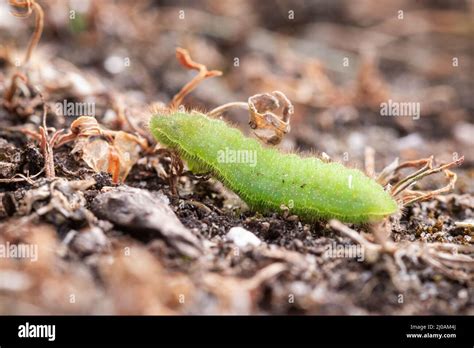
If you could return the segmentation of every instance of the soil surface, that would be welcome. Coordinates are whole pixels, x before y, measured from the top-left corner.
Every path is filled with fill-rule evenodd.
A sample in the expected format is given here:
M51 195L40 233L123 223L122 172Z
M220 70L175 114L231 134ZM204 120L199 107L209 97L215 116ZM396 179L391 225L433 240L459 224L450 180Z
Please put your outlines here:
M474 191L473 6L471 1L277 1L273 4L262 1L94 1L74 2L37 0L44 12L44 27L38 44L28 61L24 59L35 25L36 8L28 18L13 17L9 11L25 13L27 9L0 2L0 284L0 314L260 314L474 314ZM264 214L249 210L243 201L214 178L176 169L180 159L157 144L148 131L148 121L154 108L164 108L197 73L181 65L176 58L175 47L186 48L194 61L223 72L222 76L207 78L181 102L185 107L206 112L228 102L246 102L251 95L281 90L294 105L290 131L277 146L282 150L322 157L377 174L398 158L400 163L435 156L434 166L464 158L463 164L449 169L458 176L453 190L407 206L380 224L344 225L336 221L304 222L284 209ZM389 100L421 104L419 117L382 117L380 104ZM251 137L247 111L233 107L222 116ZM442 171L415 183L413 190L433 191L448 184ZM6 253L21 245L30 247L31 257L16 257ZM92 117L79 119L88 110L64 109L68 105L93 105ZM390 181L391 185L415 170L408 167ZM54 143L53 134L61 128L60 143ZM217 134L202 134L202 142Z

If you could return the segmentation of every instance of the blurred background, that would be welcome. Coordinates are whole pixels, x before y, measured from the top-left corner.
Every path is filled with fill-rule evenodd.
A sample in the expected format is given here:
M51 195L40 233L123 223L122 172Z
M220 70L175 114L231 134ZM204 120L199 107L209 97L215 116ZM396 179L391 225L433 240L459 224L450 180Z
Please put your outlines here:
M124 1L40 1L46 14L44 34L32 59L35 64L43 65L43 77L57 80L56 69L46 67L56 61L66 71L73 70L64 61L73 63L87 76L68 78L75 87L68 98L78 98L105 90L119 91L133 104L148 104L159 101L167 103L172 97L196 72L184 70L177 62L174 53L177 46L187 48L195 60L224 73L222 77L206 80L185 102L186 106L207 110L231 101L246 101L252 94L282 90L295 105L296 110L292 124L292 131L282 144L283 148L323 151L338 159L360 160L366 145L373 147L378 155L377 170L395 157L414 159L434 154L441 160L451 160L454 153L467 155L465 166L472 166L474 125L473 73L472 58L474 41L473 2L468 0L438 1L382 0L242 1ZM21 57L34 27L33 19L21 20L12 16L7 2L0 3L0 47L13 58ZM380 117L380 103L389 100L420 102L422 115L418 121L408 117ZM246 127L246 113L232 112L227 116Z
M459 277L444 278L429 265L410 264L409 274L421 281L408 285L406 269L397 273L392 259L370 265L347 259L324 259L321 249L335 241L345 241L322 223L305 225L298 221L289 222L277 215L233 214L225 211L228 195L219 183L181 177L180 198L169 193L167 181L159 181L152 154L136 153L126 184L139 188L142 195L161 192L188 233L203 242L205 252L195 261L176 253L160 232L161 225L153 226L159 235L147 241L140 233L151 228L114 224L113 209L93 209L90 203L103 196L102 186L115 186L107 175L97 174L84 164L85 157L71 155L72 143L55 150L56 171L63 180L59 187L77 210L68 215L61 206L53 209L45 197L55 190L40 176L33 181L6 182L14 175L40 173L44 166L40 151L27 136L41 125L42 100L32 86L39 90L48 104L66 101L95 103L95 119L106 128L139 133L153 141L147 131L151 105L168 104L176 93L196 74L177 63L175 47L185 47L195 61L222 72L223 76L206 79L183 101L186 107L207 111L228 102L243 101L256 94L281 90L295 105L290 132L279 145L281 149L329 155L333 159L362 169L369 147L374 150L375 171L379 171L398 157L402 161L419 159L434 155L439 162L450 162L465 155L464 165L452 169L459 175L454 194L407 208L406 221L391 230L394 241L453 242L472 247L472 227L474 180L474 1L470 0L294 0L290 1L226 0L175 1L119 0L37 0L44 11L44 30L27 66L19 68L35 26L34 17L16 18L8 1L0 0L0 165L0 190L3 203L0 212L0 241L24 242L41 246L39 263L0 258L0 312L8 314L92 313L133 314L211 313L422 314L473 314L473 287ZM223 237L234 226L244 226L267 244L235 257L233 245ZM382 117L381 104L390 101L420 103L420 117ZM248 113L235 109L223 116L248 133ZM60 117L50 112L47 119L48 126L66 130L77 117ZM93 176L97 185L77 192L68 186L72 180ZM442 174L425 179L422 188L436 189L446 184ZM13 76L19 70L28 75L28 85L20 82L12 89ZM106 212L112 215L89 222L84 218ZM23 216L14 204L27 202ZM123 254L123 249L132 246L134 258ZM296 294L296 303L288 303L288 293ZM403 305L397 301L401 292L407 296ZM184 293L187 303L177 301ZM45 215L35 221L38 211Z

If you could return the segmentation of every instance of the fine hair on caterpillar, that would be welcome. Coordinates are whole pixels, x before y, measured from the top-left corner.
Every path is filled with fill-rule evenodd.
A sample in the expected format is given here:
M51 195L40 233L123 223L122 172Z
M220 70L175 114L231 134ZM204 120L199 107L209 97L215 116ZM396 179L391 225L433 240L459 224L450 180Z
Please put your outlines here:
M153 134L159 142L178 152L182 158L186 160L191 171L195 173L211 173L242 198L255 211L278 211L281 206L293 202L290 212L306 220L313 220L334 218L350 222L366 222L379 220L398 211L398 204L382 186L359 170L345 167L341 164L333 162L328 163L314 157L302 157L297 154L280 153L277 149L265 147L256 140L246 137L237 129L222 121L197 112L163 112L152 117L150 127ZM236 153L246 154L247 163L236 163ZM203 139L203 134L215 135Z

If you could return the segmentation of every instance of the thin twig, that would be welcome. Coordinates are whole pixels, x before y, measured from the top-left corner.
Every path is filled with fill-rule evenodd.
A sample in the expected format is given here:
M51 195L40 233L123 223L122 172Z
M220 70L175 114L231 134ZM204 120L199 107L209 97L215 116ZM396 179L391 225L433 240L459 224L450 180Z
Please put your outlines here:
M244 102L230 102L219 106L215 108L209 112L207 114L212 117L219 115L228 110L235 107L238 107L248 111L249 107L248 103Z
M14 175L12 178L0 178L0 183L6 183L21 182L25 181L32 185L34 184L34 181L32 179L36 178L38 176L43 173L44 169L41 169L39 172L32 176L26 176L22 174L19 173Z

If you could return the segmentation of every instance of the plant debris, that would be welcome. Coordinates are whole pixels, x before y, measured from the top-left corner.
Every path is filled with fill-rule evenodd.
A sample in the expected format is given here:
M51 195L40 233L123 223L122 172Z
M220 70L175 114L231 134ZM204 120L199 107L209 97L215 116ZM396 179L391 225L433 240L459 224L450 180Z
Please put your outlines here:
M272 3L250 1L217 3L207 0L162 6L151 2L118 1L76 2L31 0L12 0L0 9L0 253L0 314L198 314L439 315L474 315L474 161L471 138L474 108L470 70L472 66L472 8L467 1L410 3L399 1L381 7L376 1L355 7L348 1ZM304 224L283 201L280 212L252 212L238 197L209 175L192 173L178 154L156 143L146 126L154 110L180 110L199 111L226 119L247 134L281 151L295 152L362 169L386 188L401 206L400 212L375 225L348 225L335 220ZM382 104L419 103L418 113L394 116L380 113ZM2 249L27 251L26 257L2 257ZM201 134L204 142L220 134ZM404 21L395 16L401 7L405 13ZM296 18L287 18L291 9Z

